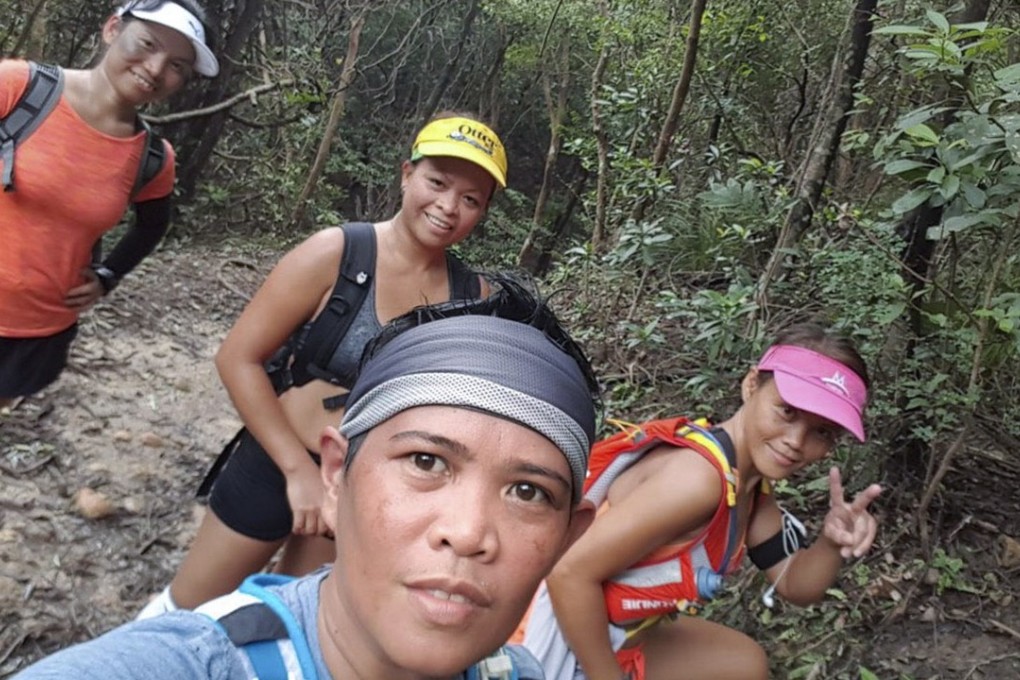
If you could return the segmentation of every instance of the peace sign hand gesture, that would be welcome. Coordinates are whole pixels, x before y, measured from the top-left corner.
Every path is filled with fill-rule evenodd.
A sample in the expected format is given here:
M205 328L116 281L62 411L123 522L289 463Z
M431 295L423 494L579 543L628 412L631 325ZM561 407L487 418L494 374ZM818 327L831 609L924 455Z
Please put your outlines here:
M874 483L856 495L852 502L846 502L839 468L834 466L829 470L830 502L830 509L825 518L822 535L838 547L841 555L845 559L861 557L870 549L877 533L877 520L866 509L882 492L882 487Z

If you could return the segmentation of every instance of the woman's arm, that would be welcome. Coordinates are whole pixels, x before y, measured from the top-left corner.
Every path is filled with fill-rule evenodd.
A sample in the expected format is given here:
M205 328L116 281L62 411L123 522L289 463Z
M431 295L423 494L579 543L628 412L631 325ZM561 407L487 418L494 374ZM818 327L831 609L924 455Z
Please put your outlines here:
M317 510L321 499L321 483L319 473L298 435L288 421L264 367L264 362L301 326L314 316L322 301L335 284L343 248L343 234L340 228L319 231L287 253L274 268L231 329L217 353L215 361L220 377L244 423L286 477L288 500L294 513L294 533L315 535L326 530Z
M577 541L560 560L547 580L547 584L557 621L567 641L589 680L619 680L623 674L611 647L608 628L609 620L603 594L603 582L631 566L652 551L700 528L710 520L719 503L721 492L718 471L694 451L662 449L648 455L668 455L661 468L646 477L623 498L614 498L611 507L597 516L591 527Z
M82 272L84 283L70 289L65 297L65 304L70 308L82 312L116 287L122 277L132 270L153 251L168 230L171 204L170 196L135 204L136 218L133 225L129 227L108 257L101 262L94 262L91 268Z
M870 549L877 531L877 521L866 509L880 493L882 488L873 484L860 493L849 503L845 500L839 470L833 466L829 472L830 492L830 509L826 516L820 537L808 548L798 551L766 570L766 576L783 598L802 607L822 601L826 591L835 582L845 558L862 556ZM772 496L762 496L748 531L748 545L753 547L767 540L782 529L781 513Z
M171 202L170 195L160 198L135 204L134 208L136 217L133 225L129 227L108 256L102 261L102 265L113 272L118 280L131 271L146 257L153 252L168 230L171 210Z

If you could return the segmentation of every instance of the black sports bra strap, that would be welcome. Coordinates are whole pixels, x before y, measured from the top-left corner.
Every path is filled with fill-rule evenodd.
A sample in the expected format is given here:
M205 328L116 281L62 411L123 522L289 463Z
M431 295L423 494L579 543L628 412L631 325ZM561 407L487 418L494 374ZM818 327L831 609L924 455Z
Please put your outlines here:
M476 299L481 296L481 287L478 274L469 267L458 257L454 253L447 251L447 265L450 281L450 300L467 300Z

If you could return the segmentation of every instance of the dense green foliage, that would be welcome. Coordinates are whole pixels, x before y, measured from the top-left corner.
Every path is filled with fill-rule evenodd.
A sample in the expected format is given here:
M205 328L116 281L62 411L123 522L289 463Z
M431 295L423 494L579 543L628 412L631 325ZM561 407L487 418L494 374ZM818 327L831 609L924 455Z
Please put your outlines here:
M927 515L955 455L979 455L952 445L964 433L1015 462L1020 420L1017 385L1020 368L1020 61L1015 4L975 1L965 5L882 2L850 111L835 108L854 34L855 3L843 1L709 3L702 17L692 17L690 4L666 0L423 0L372 2L225 2L215 11L224 45L250 20L243 42L232 44L226 82L197 84L169 108L180 112L264 85L226 110L164 127L181 149L182 186L177 235L276 239L282 246L343 219L387 217L397 206L393 180L416 125L439 109L468 109L487 117L504 136L511 162L510 188L498 198L484 226L463 246L469 257L492 266L512 266L531 234L540 256L532 261L602 369L611 414L634 420L676 412L723 415L734 405L736 381L776 329L795 320L813 317L857 337L872 366L871 438L866 448L838 453L852 480L882 478L893 487L910 482L916 494L896 509L926 537L939 531ZM51 0L33 23L27 20L38 1L0 0L0 14L17 19L0 32L0 50L82 65L93 54L92 33L104 14L98 4ZM302 225L290 218L334 99L352 18L366 17L354 80L328 164ZM760 612L759 630L774 635L786 676L857 677L851 649L799 651L791 621ZM783 239L789 216L804 197L813 155L843 115L848 124L811 206L809 225L792 243ZM700 27L696 67L662 163L654 161L695 21ZM544 183L548 201L535 209Z

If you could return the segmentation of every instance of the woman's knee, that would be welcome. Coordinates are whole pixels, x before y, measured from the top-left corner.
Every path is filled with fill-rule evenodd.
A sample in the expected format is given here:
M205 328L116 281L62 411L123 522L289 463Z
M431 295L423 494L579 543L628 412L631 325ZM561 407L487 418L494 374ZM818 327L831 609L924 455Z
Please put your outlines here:
M750 638L747 638L748 646L745 652L746 659L745 664L748 674L746 677L750 680L768 680L769 676L769 659L764 649L756 642Z
M719 675L715 677L745 680L769 680L769 660L764 648L756 641L742 632L730 628L726 628L729 634L728 639L719 656L721 666Z

